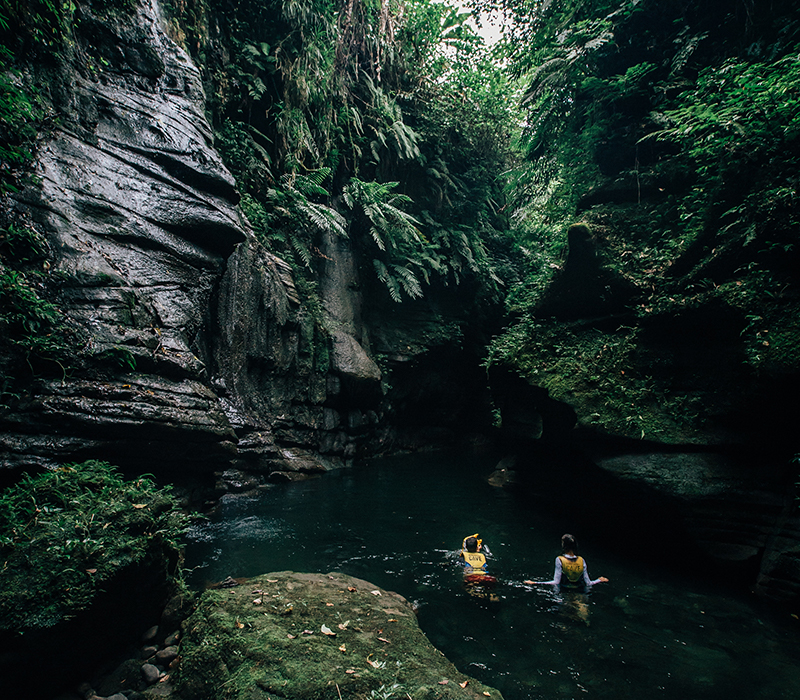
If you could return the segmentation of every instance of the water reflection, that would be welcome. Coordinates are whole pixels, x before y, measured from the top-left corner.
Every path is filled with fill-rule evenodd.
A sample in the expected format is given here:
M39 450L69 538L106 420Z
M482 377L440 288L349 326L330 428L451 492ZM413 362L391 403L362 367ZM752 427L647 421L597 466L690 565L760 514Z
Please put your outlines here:
M540 505L488 486L484 480L496 461L427 455L389 459L306 482L276 486L256 498L228 498L212 521L193 527L187 552L187 565L196 567L190 582L201 588L205 582L282 570L341 571L400 593L417 606L420 625L432 641L462 670L500 689L508 700L563 698L648 698L706 700L797 698L800 685L800 647L795 623L787 615L758 605L755 601L712 589L680 572L667 572L645 565L635 553L609 550L589 532L576 532L593 572L606 574L612 582L592 589L580 614L553 588L524 586L525 578L549 578L564 522ZM453 554L465 535L478 531L492 550L488 570L499 579L494 599L469 595Z

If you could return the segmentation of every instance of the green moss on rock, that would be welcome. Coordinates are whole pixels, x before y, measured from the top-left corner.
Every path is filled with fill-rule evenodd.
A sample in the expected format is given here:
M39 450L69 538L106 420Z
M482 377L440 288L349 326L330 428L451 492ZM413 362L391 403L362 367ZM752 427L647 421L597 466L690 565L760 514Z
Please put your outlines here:
M404 597L342 574L307 574L279 572L248 579L236 588L206 591L194 613L184 624L184 635L180 650L181 660L175 689L178 697L195 700L282 700L373 699L452 700L502 697L499 692L459 672L428 640L419 629L413 609Z
M168 490L159 488L146 476L129 481L122 478L115 468L103 462L89 461L23 479L0 494L0 630L19 632L53 627L87 609L110 582L127 568L147 561L164 569L164 579L170 578L168 567L178 561L178 539L185 528L186 520Z

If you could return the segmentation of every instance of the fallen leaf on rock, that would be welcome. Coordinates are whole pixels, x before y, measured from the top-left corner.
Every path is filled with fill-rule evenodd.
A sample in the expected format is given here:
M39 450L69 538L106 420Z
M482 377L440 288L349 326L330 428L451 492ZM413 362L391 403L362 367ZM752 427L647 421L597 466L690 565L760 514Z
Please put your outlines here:
M461 683L459 683L460 687L462 688L466 688L469 682L468 680Z
M388 619L387 622L397 622L397 619L395 619L391 618L393 619Z
M136 509L142 509L147 507L147 505L145 504L133 504L133 508Z
M382 595L380 591L376 590L372 590L371 593L376 596L380 596Z
M321 632L326 635L331 636L336 636L336 633L334 632L324 624L321 627Z
M379 669L385 667L386 663L381 661L372 661L371 658L373 655L372 653L367 657L366 662L374 668Z
M354 587L350 586L346 589L350 592L356 592L357 589Z
M287 638L290 639L295 639L296 637L296 635L290 634L291 633L287 634Z
M279 581L276 579L265 579L270 583L275 583Z
M344 653L345 651L346 653L346 648L345 644L342 644L339 648L340 651Z
M259 596L259 598L257 598L252 601L254 605L260 605L262 604L262 600Z
M388 644L390 644L390 642L389 640L382 637L378 637L378 640Z
M488 691L484 691L483 694L485 696L490 697L491 695Z
M443 685L447 685L449 682L449 680L445 679L443 680L438 682L438 684Z

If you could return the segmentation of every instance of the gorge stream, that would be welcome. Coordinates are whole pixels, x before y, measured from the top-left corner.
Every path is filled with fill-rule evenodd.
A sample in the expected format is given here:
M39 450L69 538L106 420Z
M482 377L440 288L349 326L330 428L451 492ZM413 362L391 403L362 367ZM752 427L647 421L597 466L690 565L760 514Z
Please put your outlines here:
M659 550L659 542L639 541L635 521L615 539L592 528L590 518L571 528L570 516L580 505L540 493L492 488L485 479L497 463L496 455L419 454L377 460L310 480L273 486L255 496L226 497L211 519L192 528L186 554L192 585L198 588L227 577L248 577L272 571L342 572L398 592L417 606L419 624L432 642L461 670L502 691L507 700L566 698L758 699L795 697L800 684L800 642L795 621L785 609L764 606L746 593L695 575L692 567L671 565L643 552ZM607 576L611 582L594 587L588 599L588 618L583 622L550 586L529 587L523 579L549 580L561 533L574 529L592 577ZM499 580L492 600L467 593L454 555L464 537L478 531L491 550L490 570Z

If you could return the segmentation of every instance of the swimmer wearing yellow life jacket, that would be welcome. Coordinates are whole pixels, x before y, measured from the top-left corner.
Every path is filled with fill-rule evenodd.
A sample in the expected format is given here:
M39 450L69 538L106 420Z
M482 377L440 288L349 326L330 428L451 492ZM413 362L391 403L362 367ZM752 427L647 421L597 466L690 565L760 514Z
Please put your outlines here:
M462 549L459 556L463 563L465 568L464 576L467 583L486 584L490 585L496 582L495 578L487 573L488 564L485 553L490 554L488 547L483 545L482 539L476 534L465 537L462 543Z
M541 585L554 584L563 588L574 589L587 589L596 584L609 581L605 576L594 580L589 579L587 566L585 560L577 554L577 544L575 538L569 534L564 534L561 541L563 554L556 557L554 575L552 580L539 582L528 580L523 582L530 585Z

